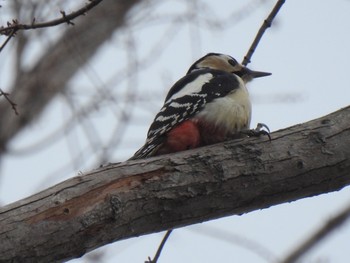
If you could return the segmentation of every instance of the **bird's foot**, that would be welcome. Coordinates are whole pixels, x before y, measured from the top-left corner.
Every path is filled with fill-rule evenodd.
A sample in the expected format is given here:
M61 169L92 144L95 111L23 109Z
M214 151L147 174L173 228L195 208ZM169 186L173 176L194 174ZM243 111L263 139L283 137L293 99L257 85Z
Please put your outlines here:
M270 131L267 125L263 123L258 123L256 128L254 129L253 129L242 131L240 132L250 137L258 137L262 135L267 135L270 141L271 141Z

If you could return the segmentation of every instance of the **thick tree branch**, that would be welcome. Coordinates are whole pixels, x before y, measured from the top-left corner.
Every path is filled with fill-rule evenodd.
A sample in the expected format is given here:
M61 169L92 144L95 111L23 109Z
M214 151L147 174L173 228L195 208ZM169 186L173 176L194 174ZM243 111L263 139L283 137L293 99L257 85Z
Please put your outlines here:
M350 106L328 116L272 133L272 141L262 138L250 138L228 142L181 153L142 160L131 161L102 168L85 175L70 179L28 198L9 205L0 209L0 260L14 262L55 262L74 258L105 244L119 240L187 225L225 216L240 214L282 203L341 189L350 184L350 149L344 141L350 141Z

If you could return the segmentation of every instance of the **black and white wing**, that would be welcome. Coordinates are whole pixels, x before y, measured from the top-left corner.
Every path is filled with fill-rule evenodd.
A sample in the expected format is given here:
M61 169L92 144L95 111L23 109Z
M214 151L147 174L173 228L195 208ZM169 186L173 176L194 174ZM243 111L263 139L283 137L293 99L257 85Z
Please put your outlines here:
M184 121L189 119L199 112L207 104L217 98L223 97L239 88L239 81L237 76L223 71L208 69L202 69L193 72L183 77L170 89L163 106L155 118L149 129L145 143L135 154L131 159L138 159L153 156L153 154L164 141L166 137L167 132Z

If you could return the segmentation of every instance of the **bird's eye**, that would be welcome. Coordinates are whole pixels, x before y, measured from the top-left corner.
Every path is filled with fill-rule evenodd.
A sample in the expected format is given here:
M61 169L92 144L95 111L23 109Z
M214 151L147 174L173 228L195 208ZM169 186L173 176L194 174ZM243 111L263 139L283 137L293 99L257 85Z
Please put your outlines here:
M237 61L233 59L229 59L228 62L230 65L235 66L239 63Z

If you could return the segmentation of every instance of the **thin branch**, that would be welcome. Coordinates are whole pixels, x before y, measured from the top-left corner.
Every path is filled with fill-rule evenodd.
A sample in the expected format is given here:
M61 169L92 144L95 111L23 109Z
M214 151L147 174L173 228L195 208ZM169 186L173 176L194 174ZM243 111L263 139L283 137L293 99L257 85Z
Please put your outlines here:
M9 23L9 25L0 29L0 34L8 35L6 34L10 31L8 30L25 30L41 28L49 27L54 26L65 23L72 25L75 24L70 21L81 15L85 15L87 11L91 10L92 8L96 6L101 2L104 0L90 0L88 1L90 2L80 9L71 13L67 15L64 11L60 11L63 17L46 22L40 23L35 23L35 19L34 18L31 24L21 24L17 22L19 21L13 21L13 23Z
M331 219L322 227L312 235L303 243L296 249L285 258L281 263L292 263L296 262L304 255L314 247L332 232L343 225L350 217L350 203L346 208L337 215Z
M84 15L90 10L104 0L89 0L89 2L83 7L69 14L66 14L65 11L60 11L62 17L49 21L41 23L36 23L36 19L34 17L31 24L23 24L19 23L17 19L13 19L12 22L7 22L7 26L5 28L4 26L0 27L0 35L4 35L8 36L8 37L4 44L0 47L0 53L9 40L17 31L21 30L25 30L41 28L50 27L65 23L69 25L74 25L73 20L79 16Z
M11 38L15 35L16 31L15 29L12 29L10 33L8 34L7 38L4 43L0 46L0 52L3 50Z
M0 90L0 97L3 96L4 96L4 97L10 104L16 115L20 115L19 114L17 110L17 104L12 101L9 97L9 93L4 92L1 88Z
M164 236L160 245L159 246L157 251L153 259L153 260L149 257L148 256L148 261L145 261L145 263L157 263L157 262L159 258L163 248L166 242L170 235L173 230L171 229L172 230L168 230Z
M275 17L284 3L285 3L285 0L278 0L278 1L269 15L264 21L259 30L253 42L244 58L242 62L242 65L246 66L251 60L251 58L254 52L267 28L271 27L272 22Z

